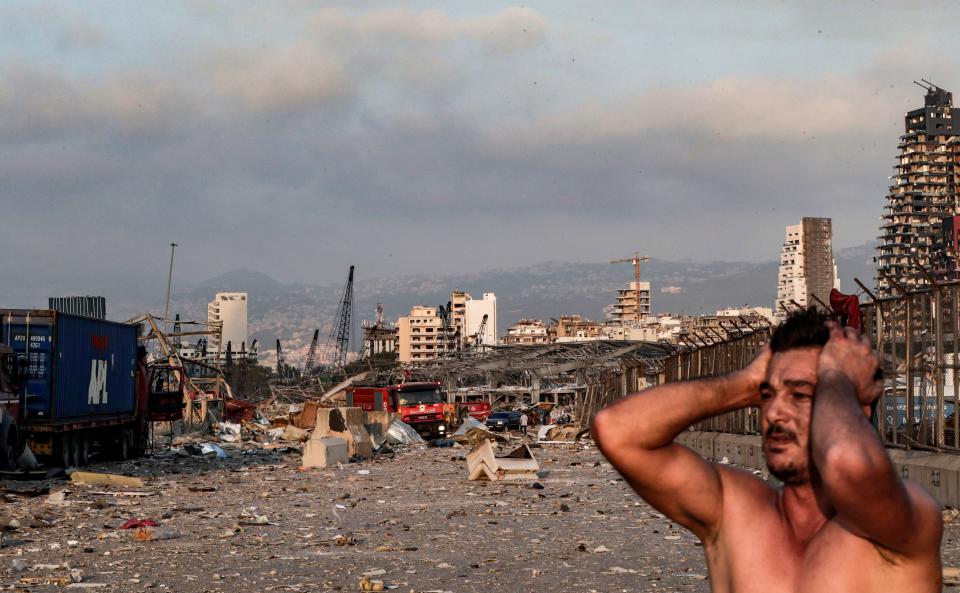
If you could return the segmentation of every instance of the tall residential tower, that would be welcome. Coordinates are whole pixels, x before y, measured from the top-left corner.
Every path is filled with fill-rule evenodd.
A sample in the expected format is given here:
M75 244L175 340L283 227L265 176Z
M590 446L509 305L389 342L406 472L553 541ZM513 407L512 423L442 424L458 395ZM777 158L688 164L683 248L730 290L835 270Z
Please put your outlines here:
M877 263L877 288L881 294L891 294L892 284L889 279L908 289L926 284L925 276L916 263L929 270L938 258L936 237L942 233L943 219L959 213L958 192L960 177L960 111L952 107L952 93L926 82L925 106L905 113L905 132L900 138L898 159L890 187L880 230Z
M208 304L208 323L212 326L221 328L219 335L215 334L209 338L208 349L211 354L219 353L221 357L226 355L228 344L234 356L243 350L249 351L252 345L248 343L248 308L247 293L236 292L230 293L223 293L217 293L215 299Z
M832 226L830 218L814 218L804 217L798 225L787 226L785 242L781 250L775 314L779 320L785 318L785 311L795 307L794 303L803 307L815 304L815 296L823 302L828 303L831 289L835 287L839 288L836 266L832 251Z

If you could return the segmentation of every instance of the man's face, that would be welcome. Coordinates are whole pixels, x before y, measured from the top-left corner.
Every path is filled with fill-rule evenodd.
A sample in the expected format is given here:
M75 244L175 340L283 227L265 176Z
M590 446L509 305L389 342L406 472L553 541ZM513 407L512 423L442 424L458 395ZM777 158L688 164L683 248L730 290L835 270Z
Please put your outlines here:
M763 447L770 473L787 484L800 484L809 480L810 455L809 450L810 426L813 398L817 377L817 363L820 347L795 348L774 354L769 363L766 380L761 386L761 425L763 437Z

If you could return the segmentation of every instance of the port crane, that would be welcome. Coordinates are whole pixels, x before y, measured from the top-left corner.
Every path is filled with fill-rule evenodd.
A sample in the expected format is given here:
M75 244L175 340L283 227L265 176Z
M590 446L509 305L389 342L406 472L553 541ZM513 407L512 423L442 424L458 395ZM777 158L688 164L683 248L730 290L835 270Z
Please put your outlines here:
M479 350L483 342L483 338L488 319L488 314L484 314L482 318L476 334L475 339L474 348Z
M304 361L301 374L305 378L309 376L316 365L316 359L319 335L319 329L316 329L313 336L307 355Z
M283 381L286 377L286 365L285 358L280 340L281 339L277 339L276 344L276 372L278 380Z
M352 326L354 272L355 268L352 264L349 268L348 278L345 285L328 341L334 347L333 366L336 373L343 374L348 351Z

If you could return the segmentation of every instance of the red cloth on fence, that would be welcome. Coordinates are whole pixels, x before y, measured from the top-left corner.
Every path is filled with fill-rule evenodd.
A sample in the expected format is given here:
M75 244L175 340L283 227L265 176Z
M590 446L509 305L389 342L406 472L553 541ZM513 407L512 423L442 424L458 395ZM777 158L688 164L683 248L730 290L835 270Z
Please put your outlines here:
M860 321L859 300L857 295L846 295L840 292L836 289L832 289L830 295L830 304L833 310L840 315L844 325L857 329L861 328Z

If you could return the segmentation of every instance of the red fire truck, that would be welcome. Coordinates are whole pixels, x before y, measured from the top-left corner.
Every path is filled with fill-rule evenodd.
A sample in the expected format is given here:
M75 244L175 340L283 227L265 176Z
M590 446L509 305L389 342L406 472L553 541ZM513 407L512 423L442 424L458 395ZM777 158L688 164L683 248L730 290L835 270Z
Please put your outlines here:
M459 404L447 404L445 392L440 382L409 382L396 385L376 386L352 386L346 390L346 406L351 407L359 407L369 411L383 411L399 413L403 422L407 423L423 436L429 438L441 438L453 431L467 414L475 417L482 421L490 412L490 404L485 402L474 402Z

